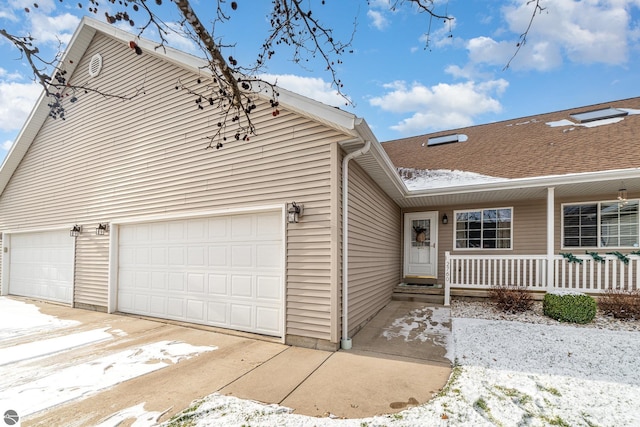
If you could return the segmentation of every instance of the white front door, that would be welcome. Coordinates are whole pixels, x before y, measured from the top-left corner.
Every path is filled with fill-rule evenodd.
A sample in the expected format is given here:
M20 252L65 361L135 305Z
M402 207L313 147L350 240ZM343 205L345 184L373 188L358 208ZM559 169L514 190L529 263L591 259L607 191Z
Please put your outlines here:
M433 278L437 277L437 236L438 212L417 212L404 214L404 277L412 278Z

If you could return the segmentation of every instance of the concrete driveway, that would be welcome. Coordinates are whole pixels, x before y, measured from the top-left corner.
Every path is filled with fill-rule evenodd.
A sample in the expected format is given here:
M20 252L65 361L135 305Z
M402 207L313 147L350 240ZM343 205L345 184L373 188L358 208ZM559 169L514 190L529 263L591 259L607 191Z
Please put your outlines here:
M77 321L74 325L56 328L0 340L0 378L4 378L5 402L42 388L30 404L22 406L22 426L79 426L108 425L117 413L124 427L142 416L154 421L164 421L189 406L195 400L216 392L226 395L289 407L303 415L358 418L393 412L426 402L445 385L450 373L450 363L446 356L450 333L449 309L422 303L393 301L353 338L353 350L330 352L293 347L252 335L220 333L209 328L174 324L122 315L112 315L14 298L0 300L35 305L43 315L53 316L62 321ZM55 345L67 336L77 337L85 333L104 338L56 351ZM15 354L38 342L53 343L48 354ZM124 377L111 383L102 378L118 372ZM47 383L46 378L55 378L55 383ZM66 394L73 397L55 399ZM75 375L80 377L66 384Z

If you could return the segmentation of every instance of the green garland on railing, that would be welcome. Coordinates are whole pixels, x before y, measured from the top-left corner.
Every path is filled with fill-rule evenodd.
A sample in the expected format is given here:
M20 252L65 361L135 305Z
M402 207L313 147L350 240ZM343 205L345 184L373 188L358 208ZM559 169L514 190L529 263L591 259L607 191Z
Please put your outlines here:
M606 259L600 256L597 252L593 252L585 251L585 253L591 256L594 260L598 262L605 263L606 261Z
M619 260L625 264L625 265L629 263L629 258L625 255L617 251L612 251L614 252L607 252L608 255L615 255Z
M571 253L560 253L561 256L566 259L571 263L577 263L582 264L583 260L578 258Z
M640 250L636 251L633 251L629 253L632 255L636 255L640 256Z

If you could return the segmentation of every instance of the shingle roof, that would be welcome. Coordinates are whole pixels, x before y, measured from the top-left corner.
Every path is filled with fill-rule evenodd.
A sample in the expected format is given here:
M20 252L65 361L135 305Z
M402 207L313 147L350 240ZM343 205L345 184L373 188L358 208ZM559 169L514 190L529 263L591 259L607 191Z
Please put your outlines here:
M434 133L385 142L382 145L395 166L420 169L443 169L469 171L491 176L509 178L520 178L622 169L640 167L640 114L629 114L616 123L589 127L579 125L567 126L551 126L546 123L568 120L577 123L569 114L611 107L640 111L640 97L632 98L494 123ZM467 141L431 146L427 145L429 137L456 134L467 135Z

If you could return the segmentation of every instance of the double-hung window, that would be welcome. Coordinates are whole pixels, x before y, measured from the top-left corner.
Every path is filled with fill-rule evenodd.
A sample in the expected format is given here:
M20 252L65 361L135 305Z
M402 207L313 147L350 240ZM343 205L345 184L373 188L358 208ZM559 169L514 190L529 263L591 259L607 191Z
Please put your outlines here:
M638 248L640 240L639 213L639 200L630 200L623 203L618 201L606 202L598 202L575 204L566 204L562 206L563 224L563 247L582 247L605 248L617 247L622 248Z
M512 249L512 208L498 208L496 209L486 209L455 211L455 249Z

